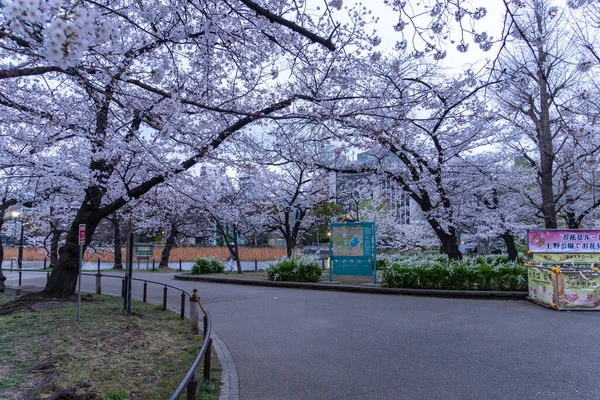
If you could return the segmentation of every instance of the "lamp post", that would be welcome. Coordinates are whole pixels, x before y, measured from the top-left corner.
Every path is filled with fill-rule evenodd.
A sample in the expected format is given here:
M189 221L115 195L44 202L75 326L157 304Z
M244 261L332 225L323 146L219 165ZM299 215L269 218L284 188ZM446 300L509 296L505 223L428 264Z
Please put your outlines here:
M15 221L20 221L20 236L19 241L18 256L17 261L19 272L19 286L21 286L22 282L22 275L21 275L23 256L23 249L24 229L24 225L22 220L19 220L20 213L17 211L13 211L11 212L11 216Z
M18 253L18 261L17 259L19 269L22 269L23 253L23 247L24 229L24 225L22 221L21 220L20 235Z

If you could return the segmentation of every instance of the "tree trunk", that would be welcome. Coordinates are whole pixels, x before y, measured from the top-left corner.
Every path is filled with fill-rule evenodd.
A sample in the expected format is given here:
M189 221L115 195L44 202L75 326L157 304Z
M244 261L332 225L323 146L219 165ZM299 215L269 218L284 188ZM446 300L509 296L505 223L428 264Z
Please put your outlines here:
M449 235L447 234L442 235L441 241L444 249L445 254L452 260L458 260L462 259L462 254L459 249L456 237L454 233Z
M514 238L514 236L508 232L503 233L501 236L504 241L506 245L507 251L509 258L511 261L515 261L517 258L518 254Z
M2 266L4 254L4 250L1 238L0 240L0 292L4 292L5 288L5 283L4 283L7 278L4 275L2 270ZM4 214L3 211L1 215L0 213L0 231L1 231L4 221Z
M293 256L294 246L295 248L295 243L294 239L290 236L286 236L288 237L285 237L286 243L286 253L288 258L290 258Z
M579 222L575 214L574 208L575 210L573 198L569 195L567 197L566 195L565 214L565 220L569 229L579 229Z
M458 239L454 228L450 228L450 233L445 232L435 221L427 221L429 222L441 243L441 251L449 257L447 258L454 260L458 260L462 259L462 254L458 247Z
M546 229L557 229L557 224L556 208L555 204L553 182L553 173L555 156L555 152L553 148L553 141L550 123L550 111L552 99L548 89L548 78L544 69L548 59L544 43L541 40L537 45L538 54L537 77L537 83L539 86L539 119L532 117L533 121L536 125L540 155L540 168L539 172L542 203L542 211ZM538 30L541 35L545 33L543 21L544 16L536 8L536 18L538 26ZM535 113L532 109L529 113Z
M235 258L237 270L238 274L242 274L242 272L241 261L239 257L238 236L237 224L233 224L233 245L234 243L233 253Z
M52 231L50 246L50 266L53 267L57 264L58 259L59 245L60 239L62 232L58 229L54 228Z
M569 229L579 229L579 223L574 213L572 212L568 212L566 218L567 225Z
M177 228L172 223L170 233L166 241L166 243L162 251L160 265L159 263L159 268L168 268L170 253L171 249L175 246L176 241L176 237L178 234Z
M75 293L79 269L79 256L78 233L80 224L86 224L86 236L83 250L84 252L103 216L98 211L89 211L84 203L81 207L74 219L67 234L65 245L58 250L59 256L58 260L50 275L43 292L44 296L55 298L67 298Z
M0 231L1 231L5 221L4 215L8 208L13 205L16 204L16 200L13 199L11 200L2 199L2 201L0 204ZM5 282L7 278L3 273L2 268L4 253L4 247L0 238L0 292L4 292L5 288Z
M115 213L113 218L114 240L114 264L113 269L123 269L122 258L122 241L120 225L120 219L119 215Z

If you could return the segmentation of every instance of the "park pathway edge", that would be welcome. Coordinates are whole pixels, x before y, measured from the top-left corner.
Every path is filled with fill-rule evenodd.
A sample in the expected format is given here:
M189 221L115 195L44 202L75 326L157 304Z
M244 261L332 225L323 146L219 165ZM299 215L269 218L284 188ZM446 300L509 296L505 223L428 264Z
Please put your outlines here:
M457 290L410 289L398 288L390 288L375 286L371 284L365 285L353 285L323 282L317 283L307 283L280 281L259 280L222 278L213 276L207 277L176 274L174 280L206 282L256 286L279 287L283 287L301 289L337 291L378 294L399 295L462 298L504 300L526 300L528 293L524 292L499 291Z

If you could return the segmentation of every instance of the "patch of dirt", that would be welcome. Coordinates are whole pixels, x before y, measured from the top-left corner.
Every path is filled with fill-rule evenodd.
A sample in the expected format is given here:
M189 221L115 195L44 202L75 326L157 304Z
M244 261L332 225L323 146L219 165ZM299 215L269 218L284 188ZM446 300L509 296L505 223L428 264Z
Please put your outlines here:
M0 316L4 315L8 315L17 312L21 311L30 310L33 305L40 302L43 302L45 299L41 292L35 292L33 293L28 293L16 298L15 299L4 304L0 305Z
M43 311L50 310L58 308L62 308L70 306L74 304L71 302L63 301L51 300L53 301L48 301L36 303L31 306L32 311Z
M71 306L76 299L75 295L64 299L57 299L44 296L42 292L35 292L27 293L15 298L14 300L4 303L0 305L0 316L10 314L21 311L42 311ZM90 294L81 297L82 302L87 301L95 301L95 298Z
M40 360L36 363L27 369L25 374L19 379L19 384L8 391L8 394L12 394L14 400L29 400L42 398L51 399L92 399L89 394L96 396L92 393L78 393L78 387L54 393L52 391L58 379L55 369L59 367L59 362L66 360L69 357L65 354L60 354ZM7 376L10 374L11 368L8 364L0 366L0 375ZM51 396L49 397L43 397L44 392ZM64 397L55 397L56 393Z
M99 398L97 394L92 391L91 392L87 391L90 385L84 382L80 382L78 385L72 388L64 389L54 392L48 397L40 397L46 400L95 400Z
M58 354L39 361L30 367L25 371L30 372L47 373L52 372L52 370L56 368L58 362L64 360L68 358L68 354Z

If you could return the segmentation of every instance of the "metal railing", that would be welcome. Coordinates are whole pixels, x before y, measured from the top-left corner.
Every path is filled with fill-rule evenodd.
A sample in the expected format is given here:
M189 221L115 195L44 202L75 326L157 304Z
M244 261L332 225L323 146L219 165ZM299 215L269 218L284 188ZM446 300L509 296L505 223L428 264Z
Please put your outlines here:
M170 400L174 400L179 398L185 389L187 389L186 400L195 400L197 392L198 382L195 377L197 368L204 357L203 374L204 381L210 380L211 351L212 343L211 333L212 329L211 320L209 312L203 309L204 315L204 340L199 353L185 376L169 399Z
M20 268L12 269L11 265L11 269L3 268L2 267L2 272L17 272L18 274L18 286L22 286L22 275L23 273L46 272L46 278L48 279L50 274L50 270L44 270L37 268Z
M212 329L212 325L210 315L202 306L195 288L192 294L178 287L171 285L146 279L135 278L131 277L132 281L136 281L143 282L143 302L147 302L147 287L148 283L163 286L163 310L167 310L168 288L170 288L181 291L181 303L180 318L185 319L185 300L186 294L190 299L190 315L191 331L193 332L197 330L198 314L199 309L203 312L203 333L204 337L202 347L188 371L173 394L171 395L170 400L178 399L186 388L187 389L186 398L189 400L196 399L198 383L195 377L197 369L202 359L204 359L203 370L203 377L205 381L210 380L211 358L212 339L211 335ZM103 274L99 272L95 273L82 273L82 275L96 276L96 293L101 294L101 286L100 281L102 277L106 277L122 279L122 297L126 298L127 282L127 276Z
M143 282L143 302L147 302L147 287L148 283L155 284L163 287L163 310L167 310L167 298L168 288L172 288L181 292L181 308L180 315L181 319L185 319L185 297L189 295L190 303L190 320L192 332L197 332L198 316L200 310L203 314L203 342L200 350L194 361L185 376L169 399L174 400L180 397L184 390L187 389L186 395L186 399L191 400L196 399L198 383L196 379L196 371L202 359L204 359L203 368L203 379L206 381L210 380L212 337L212 326L210 314L202 305L195 288L192 294L176 286L150 280L131 277L131 280ZM127 276L103 274L99 272L95 273L82 273L82 275L92 276L96 276L96 293L101 295L101 278L104 277L122 279L122 297L126 298L125 291L127 287L126 282ZM19 285L21 285L21 272L42 272L39 270L19 270ZM48 270L47 279L51 273Z

